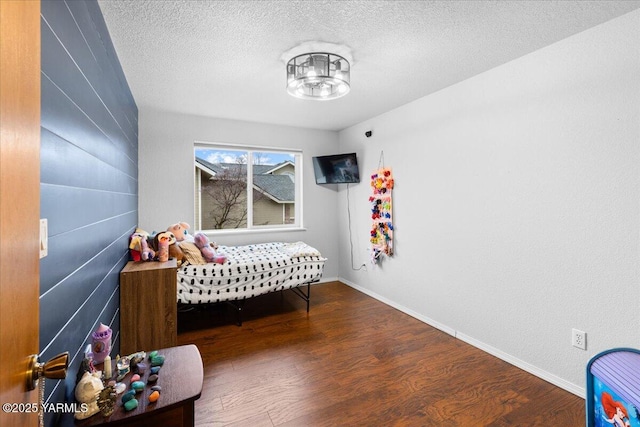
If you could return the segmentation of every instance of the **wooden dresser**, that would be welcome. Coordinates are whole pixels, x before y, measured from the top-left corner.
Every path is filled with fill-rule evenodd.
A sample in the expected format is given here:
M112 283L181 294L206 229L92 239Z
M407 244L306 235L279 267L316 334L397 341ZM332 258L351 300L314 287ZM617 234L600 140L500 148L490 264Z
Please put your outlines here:
M123 269L120 274L120 354L125 355L140 351L148 352L155 349L173 347L177 345L177 263L175 259L171 259L167 262L129 262Z
M147 384L142 392L138 393L135 397L139 402L138 407L131 411L125 411L120 394L116 400L115 412L107 418L98 413L84 420L73 420L73 413L64 413L57 425L63 427L121 426L132 427L193 427L195 423L194 403L201 395L204 380L202 359L198 348L194 345L184 345L165 349L157 348L160 354L166 357L165 362L160 370L157 383L148 383L150 372L148 368L141 376L141 380ZM160 398L154 403L149 403L149 396L152 392L151 386L155 384L161 386ZM130 373L122 380L129 388L132 374ZM115 360L112 360L113 371L115 376L116 369ZM102 363L96 366L102 370Z

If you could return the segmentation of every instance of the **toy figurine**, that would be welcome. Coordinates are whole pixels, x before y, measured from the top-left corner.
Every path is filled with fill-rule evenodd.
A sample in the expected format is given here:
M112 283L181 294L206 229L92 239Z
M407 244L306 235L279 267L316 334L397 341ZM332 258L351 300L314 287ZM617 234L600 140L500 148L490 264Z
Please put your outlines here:
M98 393L103 390L104 386L102 380L100 379L101 373L97 372L93 373L85 372L75 388L75 399L81 404L75 414L76 419L81 420L92 416L100 411L97 401Z
M112 330L107 326L101 323L97 329L92 335L92 343L93 363L103 363L106 356L109 355L111 348L111 342Z

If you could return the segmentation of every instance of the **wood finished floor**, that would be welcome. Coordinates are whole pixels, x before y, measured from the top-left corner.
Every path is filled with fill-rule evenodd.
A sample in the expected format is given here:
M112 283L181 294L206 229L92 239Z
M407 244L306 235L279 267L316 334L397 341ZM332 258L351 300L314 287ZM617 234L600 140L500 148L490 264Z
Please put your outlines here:
M205 375L202 396L195 404L196 426L300 427L309 426L585 426L584 400L421 322L339 282L312 285L311 311L307 316L304 302L290 291L262 296L246 302L243 327L236 326L234 314L227 306L217 306L210 310L179 314L179 344L195 343L202 354Z

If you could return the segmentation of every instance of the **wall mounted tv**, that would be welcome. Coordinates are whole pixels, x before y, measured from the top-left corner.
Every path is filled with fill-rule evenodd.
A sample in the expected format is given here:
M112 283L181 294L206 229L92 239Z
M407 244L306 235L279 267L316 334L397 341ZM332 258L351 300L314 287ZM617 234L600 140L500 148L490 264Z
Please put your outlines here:
M346 154L341 154L313 157L313 162L316 184L358 183L360 179L356 153L350 153Z

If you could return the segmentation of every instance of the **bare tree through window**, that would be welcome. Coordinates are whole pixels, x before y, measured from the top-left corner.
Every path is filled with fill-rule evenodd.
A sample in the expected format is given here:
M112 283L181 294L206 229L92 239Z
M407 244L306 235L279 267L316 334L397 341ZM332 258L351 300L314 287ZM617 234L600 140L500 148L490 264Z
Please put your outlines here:
M285 225L296 224L295 212L296 194L295 188L296 154L210 149L196 149L196 173L201 187L197 189L201 196L197 201L197 214L202 229L230 229ZM249 182L246 162L251 162L253 173ZM250 216L249 206L253 206Z
M219 229L238 228L246 226L247 214L247 207L246 198L247 190L246 159L238 156L235 164L228 164L224 165L222 170L202 185L202 191L210 196L211 202L213 206L206 212L206 217L210 220L213 225L212 229Z

